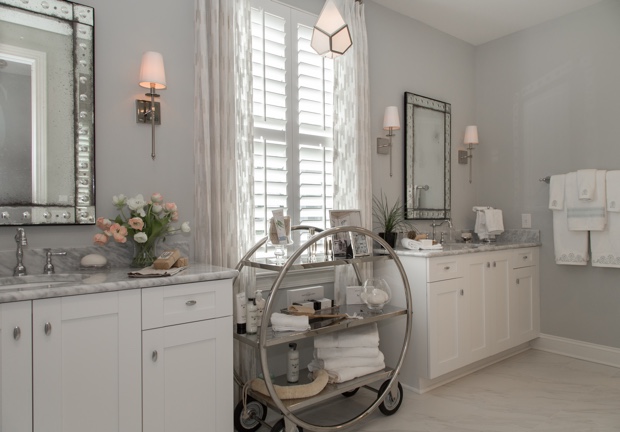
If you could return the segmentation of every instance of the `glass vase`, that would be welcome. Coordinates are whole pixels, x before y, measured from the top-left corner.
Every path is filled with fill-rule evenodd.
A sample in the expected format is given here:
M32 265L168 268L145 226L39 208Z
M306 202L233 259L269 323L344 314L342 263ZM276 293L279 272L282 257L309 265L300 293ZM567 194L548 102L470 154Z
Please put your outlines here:
M157 257L156 253L156 249L157 241L148 241L144 243L140 243L134 242L134 255L131 264L131 268L142 268L151 266Z

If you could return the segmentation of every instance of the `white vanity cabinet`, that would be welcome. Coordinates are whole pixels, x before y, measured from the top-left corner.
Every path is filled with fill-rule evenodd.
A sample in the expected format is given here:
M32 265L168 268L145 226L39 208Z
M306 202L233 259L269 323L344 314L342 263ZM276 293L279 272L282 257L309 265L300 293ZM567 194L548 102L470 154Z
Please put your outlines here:
M233 431L233 373L232 358L233 344L230 332L233 327L232 321L231 280L223 280L206 283L195 283L164 287L158 287L143 290L142 306L143 310L142 362L143 390L143 431L154 432Z
M33 343L33 406L34 432L80 432L141 431L141 384L140 373L141 355L140 290L121 291L37 300L32 301Z
M413 304L413 322L411 346L401 373L403 383L422 392L435 385L467 372L467 367L475 363L479 365L488 359L538 337L539 328L538 247L532 247L438 256L421 257L402 254L400 258L407 274L412 292ZM385 353L388 364L397 352L397 346L391 347L390 338L398 339L403 330L391 327L382 329L382 343L387 340ZM375 274L392 282L394 270L390 262L375 264ZM396 294L391 303L400 307L403 300Z
M31 321L31 301L0 304L0 431L32 431L32 344Z

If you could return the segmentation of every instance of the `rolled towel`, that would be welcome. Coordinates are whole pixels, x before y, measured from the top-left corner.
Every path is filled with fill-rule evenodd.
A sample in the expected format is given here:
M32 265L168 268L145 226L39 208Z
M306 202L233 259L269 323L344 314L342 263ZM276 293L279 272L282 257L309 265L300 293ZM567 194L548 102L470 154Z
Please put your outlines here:
M305 331L310 329L309 320L309 316L300 316L290 315L279 313L273 313L271 316L272 329L277 332L282 331Z
M380 352L379 347L355 347L351 348L318 348L314 350L314 358L324 360L328 359L356 357L375 358Z
M385 365L380 365L378 366L354 367L347 367L339 369L327 370L329 377L329 383L341 383L372 373L385 369Z
M596 169L583 169L577 171L577 181L578 199L588 201L595 199L596 193Z
M277 395L281 399L294 399L311 397L317 394L324 389L328 382L329 377L327 372L323 370L318 370L313 375L314 379L313 382L306 384L282 386L274 385L274 389ZM263 379L257 378L251 381L251 386L253 390L267 396L271 396Z
M315 337L314 340L314 348L331 348L354 347L378 347L379 343L379 335L376 322L370 325L361 326L345 331L331 333Z
M335 370L347 367L363 367L384 366L384 357L383 353L379 352L379 355L373 358L359 357L338 358L324 359L313 359L308 366L309 371L313 371L322 369Z

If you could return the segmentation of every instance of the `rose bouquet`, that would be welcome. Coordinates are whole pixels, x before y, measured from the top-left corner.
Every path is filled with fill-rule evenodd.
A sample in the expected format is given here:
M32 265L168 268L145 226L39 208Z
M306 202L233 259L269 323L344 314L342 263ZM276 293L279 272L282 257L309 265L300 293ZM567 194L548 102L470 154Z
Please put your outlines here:
M94 240L95 244L104 245L108 242L110 238L119 243L126 243L128 238L134 241L135 251L131 267L143 267L151 265L156 257L155 248L158 240L168 235L180 232L190 233L190 227L188 222L183 222L179 228L170 224L178 221L178 210L176 204L169 202L164 203L163 198L160 193L154 193L148 202L144 200L143 195L140 194L132 198L128 198L123 194L113 197L113 203L120 213L114 220L98 217L96 224L103 232L95 235Z

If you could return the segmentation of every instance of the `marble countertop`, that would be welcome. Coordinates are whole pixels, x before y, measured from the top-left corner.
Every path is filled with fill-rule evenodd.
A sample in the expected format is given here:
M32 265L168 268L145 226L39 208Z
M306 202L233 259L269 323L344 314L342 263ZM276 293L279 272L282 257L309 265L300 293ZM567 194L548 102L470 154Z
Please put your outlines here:
M189 267L174 276L143 278L132 278L128 276L128 272L136 269L122 268L113 268L105 270L88 270L73 272L65 274L61 273L54 275L53 283L37 282L30 285L26 284L22 287L18 285L4 285L0 282L0 303L4 303L28 300L96 293L170 285L235 278L238 274L237 270L204 264L191 263ZM33 279L39 276L45 280L45 275L34 275ZM9 282L12 278L5 278L5 282Z
M457 255L472 253L477 253L512 249L532 247L537 247L541 246L541 242L498 242L496 243L455 243L444 245L444 249L420 250L414 250L406 249L401 246L394 249L397 255L402 256L411 256L428 258ZM375 252L386 252L379 250L375 250Z

